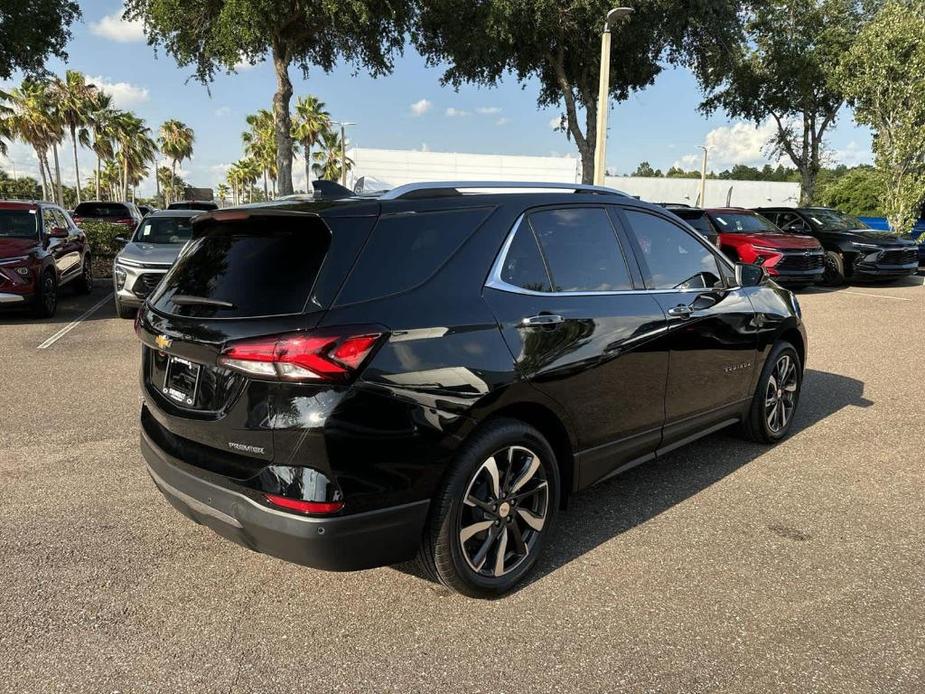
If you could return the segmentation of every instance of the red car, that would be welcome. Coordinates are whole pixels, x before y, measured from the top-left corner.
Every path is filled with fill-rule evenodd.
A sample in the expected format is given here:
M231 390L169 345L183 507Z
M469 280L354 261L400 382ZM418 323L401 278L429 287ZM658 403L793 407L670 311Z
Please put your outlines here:
M824 272L824 251L818 240L811 236L786 233L765 218L754 212L739 208L714 208L706 210L706 215L718 236L718 245L730 259L744 263L760 265L765 268L770 276L780 284L795 285L808 285L821 280Z
M0 201L0 307L29 307L40 317L51 317L57 308L59 288L69 283L81 293L89 293L93 286L91 255L85 234L74 223L67 213L57 205L41 202Z
M85 221L99 221L123 225L127 228L127 232L131 234L142 220L143 216L137 206L130 202L111 202L89 201L77 205L73 212L74 222L78 225Z

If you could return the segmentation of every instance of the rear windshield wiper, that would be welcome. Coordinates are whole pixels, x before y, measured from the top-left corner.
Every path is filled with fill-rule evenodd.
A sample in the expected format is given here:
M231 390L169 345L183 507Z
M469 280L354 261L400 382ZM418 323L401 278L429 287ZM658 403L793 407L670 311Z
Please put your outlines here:
M169 300L176 305L185 306L198 305L229 309L233 309L238 308L233 303L221 300L204 297L189 295L175 294Z

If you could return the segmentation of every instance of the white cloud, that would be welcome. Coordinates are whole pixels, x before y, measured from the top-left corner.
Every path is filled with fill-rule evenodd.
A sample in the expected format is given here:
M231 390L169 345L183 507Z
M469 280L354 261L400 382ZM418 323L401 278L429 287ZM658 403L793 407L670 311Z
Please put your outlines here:
M224 117L230 114L231 110L229 106L221 106L213 112L216 117Z
M737 122L711 130L705 137L704 145L709 148L708 169L717 171L730 168L738 164L753 166L762 166L769 163L775 165L781 160L768 157L768 145L776 133L776 126L773 121L769 120L759 126L743 121ZM700 168L703 153L698 151L681 156L673 165L687 170Z
M121 43L139 42L146 40L142 21L127 21L123 19L121 10L102 17L99 21L90 23L90 31L94 34Z
M547 125L554 130L560 129L562 124L562 120L561 116L556 116L551 118Z
M499 126L503 126L509 124L511 121L511 119L507 117L501 117L496 120L496 125Z
M88 76L87 81L95 85L102 91L112 96L114 104L116 107L125 109L149 101L149 92L147 88L141 87L125 82L110 82L107 78L100 76Z
M242 56L238 62L233 65L233 71L238 72L247 71L253 69L262 62L262 59L255 64L250 63L249 61Z
M500 107L480 107L476 108L476 112L482 115L495 115L499 114L502 110Z
M468 111L460 110L452 107L446 108L445 115L448 117L464 117L469 115Z
M844 164L850 167L862 164L873 164L873 155L870 147L861 146L855 141L851 141L846 147L833 150L828 158L835 164Z
M413 116L417 117L421 116L430 110L432 106L432 102L425 98L424 98L410 105L410 109Z

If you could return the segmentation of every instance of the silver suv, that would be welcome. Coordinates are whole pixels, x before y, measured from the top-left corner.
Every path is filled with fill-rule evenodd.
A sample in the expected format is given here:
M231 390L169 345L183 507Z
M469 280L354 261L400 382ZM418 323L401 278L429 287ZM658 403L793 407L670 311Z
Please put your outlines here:
M145 217L115 259L113 270L115 301L118 315L123 318L133 318L136 310L156 287L175 261L180 251L192 235L191 219L202 212L195 210L164 210L155 212Z

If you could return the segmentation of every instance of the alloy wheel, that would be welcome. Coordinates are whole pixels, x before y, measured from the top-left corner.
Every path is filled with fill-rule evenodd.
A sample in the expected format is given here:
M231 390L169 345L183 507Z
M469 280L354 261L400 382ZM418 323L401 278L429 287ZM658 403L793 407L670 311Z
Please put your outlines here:
M43 279L42 286L43 294L42 299L46 313L50 314L55 310L57 299L55 282L53 277L49 274Z
M786 429L791 420L795 406L798 387L798 377L796 364L791 356L784 354L778 360L768 379L765 401L765 416L768 428L772 433L777 434Z
M459 541L463 556L471 569L481 576L498 578L512 572L526 560L545 526L549 509L549 485L539 456L529 449L521 446L511 446L497 452L484 461L470 479L460 511Z

